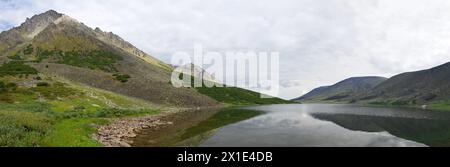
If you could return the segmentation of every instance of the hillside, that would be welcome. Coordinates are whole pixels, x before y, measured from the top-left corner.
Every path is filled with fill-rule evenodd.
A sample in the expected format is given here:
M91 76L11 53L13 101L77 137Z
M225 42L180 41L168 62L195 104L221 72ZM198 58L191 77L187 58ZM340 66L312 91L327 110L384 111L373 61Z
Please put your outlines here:
M357 95L369 92L373 88L382 82L386 80L386 78L380 77L353 77L355 78L350 78L337 83L331 86L326 86L317 88L310 92L294 100L297 101L348 101L352 100Z
M450 62L430 69L413 72L408 72L394 76L388 79L376 77L351 78L338 83L332 86L320 87L299 98L293 100L297 101L320 102L344 102L380 105L409 106L419 106L426 105L430 108L444 110L450 110Z
M42 14L36 15L28 19L22 25L0 33L0 146L103 146L91 136L97 132L97 126L125 117L159 114L163 112L178 110L182 108L216 107L225 104L233 105L279 103L287 101L279 99L260 99L258 93L238 88L174 88L170 82L173 68L143 52L113 33L103 31L99 28L93 29L68 16L51 10Z
M405 73L397 75L376 86L368 95L360 97L359 100L368 101L372 103L388 103L400 105L408 105L431 104L438 102L447 102L450 98L450 62L433 68L425 70Z
M54 11L47 11L49 12L34 16L21 25L10 30L0 34L0 62L15 61L22 61L35 68L41 73L50 76L57 76L62 77L71 81L129 96L146 100L153 103L172 106L208 106L217 104L214 100L193 90L182 88L178 89L174 88L169 84L171 71L171 67L155 59L136 48L113 33L102 32L99 28L92 29L72 18L66 15L60 14Z
M179 74L183 73L182 74L180 79L183 79L183 77L190 77L190 82L182 84L189 85L199 92L210 97L219 102L230 105L251 105L274 104L281 104L292 103L290 101L275 97L271 98L261 98L261 94L253 91L241 88L235 87L231 87L226 85L222 85L222 87L215 86L211 88L208 87L204 84L211 85L219 83L215 78L215 77L208 73L200 67L193 64L189 64L177 69L182 71L175 71ZM196 87L195 84L196 80L193 78L202 78L206 81L202 82L197 85L204 85L200 87ZM190 70L190 74L185 72Z

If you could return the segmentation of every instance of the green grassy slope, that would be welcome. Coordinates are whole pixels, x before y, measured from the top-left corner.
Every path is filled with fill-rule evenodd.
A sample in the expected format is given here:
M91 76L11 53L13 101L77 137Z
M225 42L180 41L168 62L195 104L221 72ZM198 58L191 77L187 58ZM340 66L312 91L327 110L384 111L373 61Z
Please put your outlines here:
M132 98L70 82L61 78L48 76L41 74L37 74L27 73L27 75L14 73L7 73L2 77L0 77L0 146L102 146L90 136L96 131L94 125L106 123L112 118L160 113L163 108L139 99ZM20 64L17 68L34 69L24 64ZM0 69L10 69L1 65Z
M196 88L198 92L199 92L212 98L222 103L224 103L236 105L240 105L269 104L284 104L289 103L291 102L278 98L261 98L261 94L253 91L247 90L241 88L231 87L215 87L211 88L203 87L199 87L201 88Z
M232 105L250 105L273 104L280 104L295 103L293 102L274 97L272 98L262 98L260 93L245 89L236 87L231 87L224 85L220 87L215 86L211 87L204 86L207 85L213 85L212 81L203 81L204 84L197 84L203 86L199 87L195 87L196 80L191 75L180 74L180 79L186 76L191 78L191 83L183 83L186 85L190 85L195 88L198 92L207 96L219 102Z
M446 111L450 111L450 99L446 101L441 101L435 102L430 105L431 109L441 110Z

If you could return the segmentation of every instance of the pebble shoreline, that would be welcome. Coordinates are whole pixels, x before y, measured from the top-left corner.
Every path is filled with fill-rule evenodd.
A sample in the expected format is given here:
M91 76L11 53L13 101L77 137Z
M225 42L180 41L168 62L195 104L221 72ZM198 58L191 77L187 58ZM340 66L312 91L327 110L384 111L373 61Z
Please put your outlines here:
M157 115L153 115L140 117L128 118L123 118L116 120L109 124L97 127L98 131L93 137L98 141L105 147L132 147L132 143L133 143L132 139L136 137L138 132L144 129L157 129L164 126L172 125L174 122L164 121L162 120L163 118L181 111L168 111L170 112L165 112Z
M133 140L141 130L148 129L152 129L157 130L163 127L169 126L174 123L164 118L166 118L180 113L205 109L219 109L224 106L218 105L220 106L198 108L194 109L182 108L184 109L171 109L156 115L151 115L147 116L126 118L121 118L114 120L109 124L95 127L98 129L96 134L93 135L93 138L100 142L103 146L108 147L132 147Z

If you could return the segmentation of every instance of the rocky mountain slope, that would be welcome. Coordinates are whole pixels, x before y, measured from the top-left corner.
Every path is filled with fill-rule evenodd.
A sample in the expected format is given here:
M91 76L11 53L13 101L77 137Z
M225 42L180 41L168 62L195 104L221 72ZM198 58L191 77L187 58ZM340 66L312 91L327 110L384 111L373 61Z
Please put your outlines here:
M103 31L99 28L93 29L70 17L52 10L27 19L22 25L0 33L0 146L105 146L104 139L114 146L122 146L127 145L122 142L134 136L135 129L129 129L129 126L119 127L112 126L108 131L118 132L116 137L112 137L106 133L94 135L101 126L128 117L141 117L135 127L137 129L159 124L158 120L149 119L146 123L145 118L192 108L214 108L221 107L223 103L234 105L248 104L287 103L281 99L261 99L258 93L238 88L176 88L172 86L171 79L173 68L143 52L113 33ZM208 80L214 81L214 77L206 73L203 69L196 67L187 76L207 76Z
M191 89L183 88L175 88L170 85L171 67L150 56L132 45L113 33L101 31L99 28L93 29L66 15L51 10L34 16L21 25L0 34L0 62L18 61L25 62L35 68L41 73L51 76L58 76L79 83L133 97L143 99L156 104L175 106L203 106L218 105L216 101Z

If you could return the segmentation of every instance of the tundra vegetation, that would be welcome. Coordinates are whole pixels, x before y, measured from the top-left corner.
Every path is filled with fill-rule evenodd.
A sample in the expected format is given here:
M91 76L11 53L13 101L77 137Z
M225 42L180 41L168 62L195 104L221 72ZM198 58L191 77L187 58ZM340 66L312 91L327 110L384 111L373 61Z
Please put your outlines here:
M21 62L9 62L0 67L3 76L0 81L0 146L102 146L91 137L95 132L95 128L94 124L99 125L106 123L113 118L151 114L158 114L162 110L142 100L127 97L106 91L87 87L71 83L66 83L58 78L45 76L41 74L37 74L37 70ZM25 78L19 76L24 74L33 75L39 76ZM45 82L38 80L38 78L45 78Z

